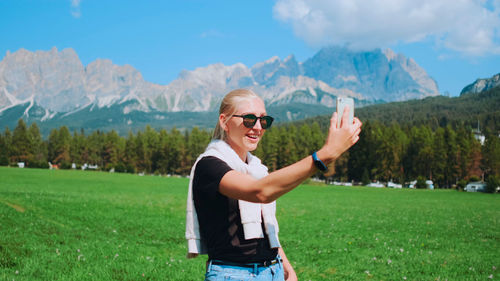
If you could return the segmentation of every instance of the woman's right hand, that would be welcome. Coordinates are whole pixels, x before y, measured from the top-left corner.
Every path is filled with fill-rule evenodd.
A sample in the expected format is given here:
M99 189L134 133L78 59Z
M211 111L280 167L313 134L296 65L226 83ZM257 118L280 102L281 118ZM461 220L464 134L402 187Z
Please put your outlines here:
M319 159L328 164L336 160L343 153L347 150L359 140L359 136L361 129L362 124L360 120L355 117L352 124L347 124L349 110L351 110L348 106L344 110L340 127L337 127L337 119L338 117L336 112L334 112L330 120L330 126L327 138L325 144L317 153Z

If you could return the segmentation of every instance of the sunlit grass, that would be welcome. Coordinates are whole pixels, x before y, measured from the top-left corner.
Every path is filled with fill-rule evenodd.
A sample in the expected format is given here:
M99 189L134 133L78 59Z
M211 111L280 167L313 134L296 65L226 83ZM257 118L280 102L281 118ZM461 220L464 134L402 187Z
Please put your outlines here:
M205 258L185 259L184 225L187 179L76 171L57 171L9 168L1 167L0 172L0 280L203 280ZM443 190L400 190L351 187L313 186L303 185L278 200L278 215L281 241L301 280L473 280L498 279L500 262L500 196L489 194L474 194Z

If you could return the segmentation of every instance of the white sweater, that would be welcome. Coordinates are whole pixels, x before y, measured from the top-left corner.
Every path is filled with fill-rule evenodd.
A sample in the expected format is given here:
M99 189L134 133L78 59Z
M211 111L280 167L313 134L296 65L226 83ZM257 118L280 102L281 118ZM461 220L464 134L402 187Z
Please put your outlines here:
M214 156L226 162L228 166L237 171L243 173L248 174L257 179L259 179L268 175L268 168L261 163L261 160L249 153L247 155L247 160L248 164L242 161L235 151L224 141L220 140L213 140L207 147L204 153L199 156L191 169L186 211L186 238L188 242L188 257L194 257L198 254L207 254L206 246L200 235L198 219L194 204L192 193L192 188L194 173L197 164L200 159L207 156ZM243 200L238 200L239 205L241 220L246 240L265 237L261 225L263 216L264 220L265 230L268 236L271 248L276 248L280 247L278 236L279 228L275 215L276 211L276 202L265 204L248 202Z

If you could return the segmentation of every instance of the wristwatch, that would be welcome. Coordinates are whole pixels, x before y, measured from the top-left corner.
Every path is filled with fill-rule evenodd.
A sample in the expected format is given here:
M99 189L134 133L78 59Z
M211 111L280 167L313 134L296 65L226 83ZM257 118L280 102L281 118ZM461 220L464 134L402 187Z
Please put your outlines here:
M314 163L319 170L323 172L327 172L328 171L328 167L318 158L316 153L315 151L312 155L314 162Z

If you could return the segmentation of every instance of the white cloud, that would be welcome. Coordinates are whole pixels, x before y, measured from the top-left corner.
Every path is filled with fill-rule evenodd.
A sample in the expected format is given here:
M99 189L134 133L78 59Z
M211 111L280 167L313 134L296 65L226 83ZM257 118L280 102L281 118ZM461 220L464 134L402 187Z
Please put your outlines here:
M365 49L388 46L400 43L416 42L430 39L435 41L438 46L454 50L469 55L494 54L500 54L500 0L355 0L278 0L274 7L274 17L281 21L291 24L296 35L312 46L337 45L345 45L358 49Z
M81 0L71 0L71 15L76 18L80 18L81 16L80 6Z

